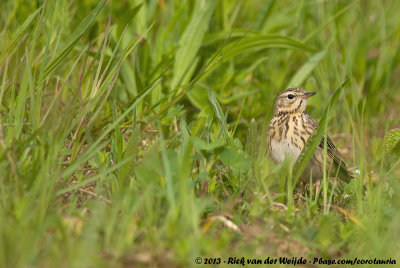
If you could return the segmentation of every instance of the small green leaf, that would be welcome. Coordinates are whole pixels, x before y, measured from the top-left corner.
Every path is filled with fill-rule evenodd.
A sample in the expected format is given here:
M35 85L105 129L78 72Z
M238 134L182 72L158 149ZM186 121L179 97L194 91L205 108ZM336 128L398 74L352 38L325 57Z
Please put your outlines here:
M400 143L400 129L398 128L394 129L393 129L386 133L384 138L385 150L387 153L392 151L392 150L396 148L399 149L398 146Z
M203 117L198 117L196 121L194 123L191 128L191 135L195 136L199 136L203 130L207 122L207 118Z
M320 222L317 238L316 238L319 243L324 246L327 246L332 243L332 239L334 239L334 236L332 236L332 230L335 228L334 223L331 217L325 216L324 215Z
M245 155L241 152L236 152L228 148L222 152L220 157L223 164L230 168L234 171L239 172L247 172L250 168L252 164L252 159L249 157L245 157Z
M222 147L226 144L222 140L218 140L209 144L202 140L198 137L194 136L191 136L190 139L192 141L194 148L198 151L205 151L209 152L221 147Z
M256 157L258 153L257 138L257 124L253 117L250 123L247 136L246 150L248 154L248 155L255 158Z
M219 124L222 126L224 125L225 117L221 107L213 91L214 90L209 89L208 94L210 103L213 109Z
M121 167L121 175L122 181L129 175L131 174L133 169L135 160L138 150L138 148L140 140L140 129L137 125L134 129L132 134L129 139L125 145L125 148L123 154L123 159L129 158L132 159L132 160Z
M229 134L228 129L226 123L226 119L221 107L212 89L209 89L208 93L209 97L209 100L212 107L215 115L220 126L223 137L225 138L229 137Z

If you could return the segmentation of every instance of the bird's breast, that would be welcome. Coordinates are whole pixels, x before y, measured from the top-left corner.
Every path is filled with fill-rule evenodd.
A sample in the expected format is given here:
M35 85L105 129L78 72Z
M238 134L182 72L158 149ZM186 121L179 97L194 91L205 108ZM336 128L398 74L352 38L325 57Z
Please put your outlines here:
M277 140L275 139L271 139L270 147L272 159L277 163L283 162L282 161L286 158L284 157L289 156L293 157L293 161L296 161L300 154L301 150L301 149L294 145L290 140L286 139Z
M269 142L270 152L273 160L277 163L279 163L283 161L287 155L293 157L293 160L296 161L305 143L305 139L301 137L301 118L294 116L296 115L291 116L287 116L275 117L271 122L268 134L269 134Z

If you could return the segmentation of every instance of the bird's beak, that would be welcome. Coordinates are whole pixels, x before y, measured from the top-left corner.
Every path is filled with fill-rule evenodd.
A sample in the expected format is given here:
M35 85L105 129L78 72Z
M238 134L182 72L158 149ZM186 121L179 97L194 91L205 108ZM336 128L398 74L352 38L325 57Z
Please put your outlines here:
M307 99L312 96L316 94L316 92L306 92L305 94L304 92L303 99Z

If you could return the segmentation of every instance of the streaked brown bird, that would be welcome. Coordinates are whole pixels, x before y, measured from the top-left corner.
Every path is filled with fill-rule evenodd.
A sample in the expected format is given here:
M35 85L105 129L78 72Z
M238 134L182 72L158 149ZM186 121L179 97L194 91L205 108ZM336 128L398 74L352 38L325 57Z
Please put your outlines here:
M287 155L293 156L293 161L296 161L306 142L318 125L317 121L305 112L307 103L307 99L316 94L315 92L307 92L303 89L299 88L289 88L280 93L275 100L274 109L274 115L269 125L267 136L267 140L270 154L275 163L279 163L283 161ZM327 137L327 174L335 177L337 173L340 179L348 183L355 176L347 167L340 153L328 135ZM323 158L324 138L317 148L300 178L300 180L306 183L310 182L311 176L313 182L319 182L323 176Z

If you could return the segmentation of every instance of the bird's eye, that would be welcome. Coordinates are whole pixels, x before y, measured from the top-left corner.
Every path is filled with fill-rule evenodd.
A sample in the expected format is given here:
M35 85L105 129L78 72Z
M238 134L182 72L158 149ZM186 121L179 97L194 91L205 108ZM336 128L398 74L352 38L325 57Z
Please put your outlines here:
M295 97L291 94L290 93L287 97L289 98L287 99L293 99Z

